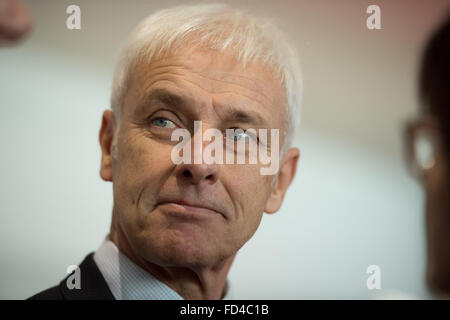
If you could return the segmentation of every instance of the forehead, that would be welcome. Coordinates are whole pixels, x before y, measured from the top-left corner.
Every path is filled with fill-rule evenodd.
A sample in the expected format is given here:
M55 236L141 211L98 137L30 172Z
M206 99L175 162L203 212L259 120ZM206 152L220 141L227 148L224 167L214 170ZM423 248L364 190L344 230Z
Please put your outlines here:
M155 58L150 62L139 59L131 70L129 91L133 91L135 98L136 106L147 97L152 95L152 92L163 88L168 89L194 103L200 105L207 100L212 101L218 105L226 105L230 106L234 104L258 111L261 115L265 114L268 119L277 120L275 115L282 117L285 113L286 104L285 93L279 76L271 67L265 66L257 61L249 62L244 66L232 53L223 53L215 50L199 48L189 49L184 48Z

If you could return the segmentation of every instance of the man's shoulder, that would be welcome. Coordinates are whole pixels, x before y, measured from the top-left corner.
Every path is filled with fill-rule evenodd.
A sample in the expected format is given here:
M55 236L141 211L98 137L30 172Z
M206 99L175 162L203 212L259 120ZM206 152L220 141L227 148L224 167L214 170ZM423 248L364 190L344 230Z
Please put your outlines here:
M78 272L80 284L79 288L70 286L68 284L75 273L70 274L57 285L36 294L29 298L29 300L113 300L114 298L104 278L96 264L93 257L94 253L89 253L79 266Z
M27 300L64 300L64 296L62 294L60 290L60 284L40 292L28 298Z

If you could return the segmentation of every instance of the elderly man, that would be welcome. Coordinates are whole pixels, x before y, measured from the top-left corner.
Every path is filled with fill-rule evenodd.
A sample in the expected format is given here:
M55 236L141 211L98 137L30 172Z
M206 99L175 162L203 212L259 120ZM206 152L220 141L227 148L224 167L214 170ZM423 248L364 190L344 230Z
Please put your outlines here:
M299 152L298 148L290 148L300 105L300 84L297 58L292 48L273 24L224 5L201 5L170 8L152 14L138 25L126 46L115 73L111 102L112 111L104 111L99 137L102 153L100 174L103 180L112 182L114 201L110 233L97 252L87 256L80 266L81 285L73 285L69 276L57 286L35 295L34 299L226 299L231 297L227 276L237 251L254 235L264 213L273 213L279 210L286 191L295 175ZM275 174L261 174L262 161L239 163L200 161L173 161L175 143L172 135L179 130L191 133L195 138L187 142L197 151L206 150L210 143L203 139L197 145L195 135L205 133L210 129L225 133L224 154L240 153L227 148L241 141L259 141L258 147L264 146L271 154L280 152L280 161ZM261 143L259 137L251 134L262 129L279 131L280 147L272 140Z

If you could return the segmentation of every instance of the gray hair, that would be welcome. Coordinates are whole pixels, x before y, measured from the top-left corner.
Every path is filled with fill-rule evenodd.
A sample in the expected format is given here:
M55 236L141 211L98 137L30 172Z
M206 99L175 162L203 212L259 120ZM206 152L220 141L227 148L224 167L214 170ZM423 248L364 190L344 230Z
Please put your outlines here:
M123 104L130 76L130 71L138 59L145 57L149 61L154 57L166 53L172 49L183 44L194 45L218 50L223 52L229 49L244 66L249 61L258 60L261 64L269 66L279 73L282 87L286 90L287 105L285 138L280 154L282 155L292 143L299 118L302 94L301 76L297 53L274 23L264 18L258 18L242 11L223 4L198 5L179 6L158 11L150 15L140 22L131 35L123 51L116 69L114 77L111 98L111 107L115 115L116 120L120 121Z

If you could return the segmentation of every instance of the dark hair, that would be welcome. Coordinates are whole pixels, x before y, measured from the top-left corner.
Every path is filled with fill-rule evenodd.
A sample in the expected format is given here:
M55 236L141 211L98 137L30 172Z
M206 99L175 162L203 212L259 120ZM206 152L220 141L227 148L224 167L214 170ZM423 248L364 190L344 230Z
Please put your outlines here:
M450 73L450 11L446 17L443 25L436 31L428 42L423 55L420 77L420 94L424 107L432 115L436 117L442 130L443 137L446 151L450 153Z

